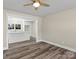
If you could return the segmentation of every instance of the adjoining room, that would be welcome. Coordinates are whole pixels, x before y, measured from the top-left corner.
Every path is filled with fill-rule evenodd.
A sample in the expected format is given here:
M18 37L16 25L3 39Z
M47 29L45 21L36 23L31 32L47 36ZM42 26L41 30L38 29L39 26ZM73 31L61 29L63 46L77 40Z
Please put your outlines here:
M6 59L76 59L76 1L74 0L3 0L4 7L3 12L3 24L4 22L3 29L3 58Z

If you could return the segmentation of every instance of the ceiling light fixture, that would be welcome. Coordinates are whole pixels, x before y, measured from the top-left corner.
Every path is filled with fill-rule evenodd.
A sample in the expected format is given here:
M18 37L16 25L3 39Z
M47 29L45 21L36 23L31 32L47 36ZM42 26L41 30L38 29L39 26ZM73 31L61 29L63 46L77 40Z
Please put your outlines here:
M38 6L39 8L40 4L39 2L35 2L34 4L33 2L33 6L37 8Z
M26 4L24 4L24 6L28 6L32 5L35 9L35 10L39 9L37 8L41 6L49 7L49 4L42 2L42 0L30 0L33 2Z

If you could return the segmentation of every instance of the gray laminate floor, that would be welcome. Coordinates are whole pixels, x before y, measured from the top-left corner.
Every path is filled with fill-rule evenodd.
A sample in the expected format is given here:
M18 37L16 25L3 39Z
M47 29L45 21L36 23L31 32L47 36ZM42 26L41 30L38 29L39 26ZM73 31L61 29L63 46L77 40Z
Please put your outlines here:
M14 48L24 46L36 43L36 40L27 40L25 41L17 42L13 43L9 43L9 48Z
M62 48L56 46L43 42L40 42L31 44L27 45L21 46L15 48L11 48L5 51L4 52L4 59L76 59L76 53Z

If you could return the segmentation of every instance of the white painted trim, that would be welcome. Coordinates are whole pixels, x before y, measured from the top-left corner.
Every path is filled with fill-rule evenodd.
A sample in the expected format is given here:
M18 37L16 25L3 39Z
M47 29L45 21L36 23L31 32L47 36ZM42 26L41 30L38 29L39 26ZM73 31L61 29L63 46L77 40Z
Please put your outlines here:
M37 19L35 23L37 24L35 24L36 30L36 41L38 41L38 21Z
M65 46L55 43L45 40L38 40L38 42L42 41L53 45L63 48L67 49L71 51L76 52L76 50Z
M3 47L3 50L7 50L8 48L9 47L5 47L4 49Z
M7 26L8 22L8 14L5 10L6 14L6 47L3 48L3 50L9 49L8 48L8 24Z

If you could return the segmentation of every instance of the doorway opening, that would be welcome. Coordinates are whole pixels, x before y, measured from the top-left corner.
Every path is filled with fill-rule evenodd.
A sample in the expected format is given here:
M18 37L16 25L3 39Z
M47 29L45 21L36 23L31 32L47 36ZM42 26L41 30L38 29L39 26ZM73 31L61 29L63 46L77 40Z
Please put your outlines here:
M38 31L37 27L38 29L37 24L38 26L37 20L26 19L18 17L10 16L9 14L8 19L8 47L9 47L13 46L11 44L19 42L22 42L30 40L31 41L36 41L37 38L38 40L38 34L37 36L38 32Z

